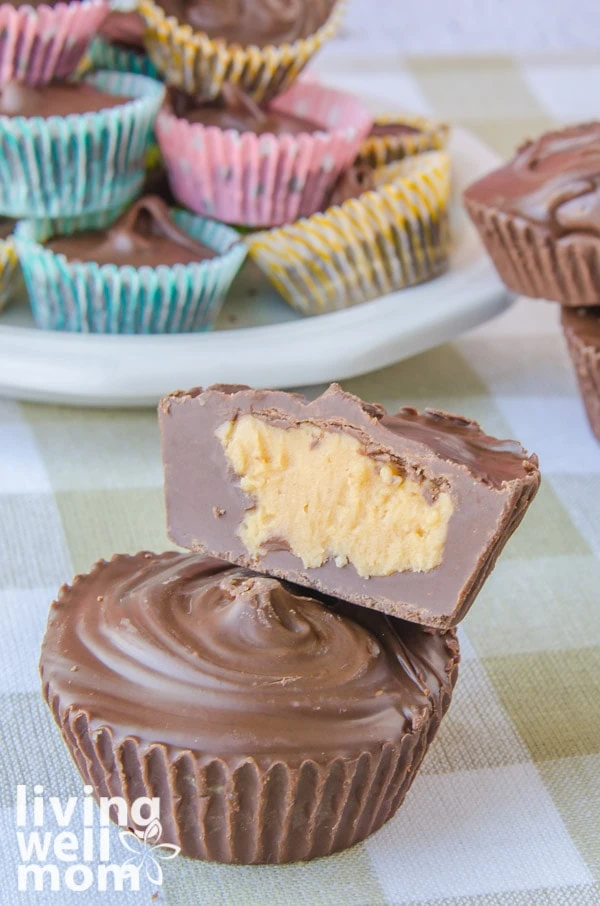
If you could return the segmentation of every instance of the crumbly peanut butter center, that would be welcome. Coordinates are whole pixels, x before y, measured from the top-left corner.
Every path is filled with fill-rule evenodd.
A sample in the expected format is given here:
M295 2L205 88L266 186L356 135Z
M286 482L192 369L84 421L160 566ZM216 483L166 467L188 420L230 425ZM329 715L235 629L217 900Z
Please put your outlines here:
M423 483L404 477L394 465L370 458L356 437L342 431L330 431L308 424L285 428L274 426L252 415L245 415L219 426L216 433L231 467L240 478L240 487L255 502L239 526L238 534L251 556L261 556L268 541L284 541L307 568L317 568L332 558L340 568L351 562L361 577L383 576L402 571L427 572L441 563L453 504L449 494L442 490L432 501L425 498Z

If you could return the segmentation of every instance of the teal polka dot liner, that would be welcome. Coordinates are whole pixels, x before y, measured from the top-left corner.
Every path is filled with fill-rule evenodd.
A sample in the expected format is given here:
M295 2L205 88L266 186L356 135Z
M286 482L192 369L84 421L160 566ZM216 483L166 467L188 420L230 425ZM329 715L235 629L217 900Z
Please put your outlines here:
M108 226L107 215L96 212L84 217L21 221L15 229L15 241L34 318L40 329L117 334L154 334L205 331L213 326L226 295L246 256L246 249L237 232L229 227L186 211L173 209L170 214L181 229L219 254L216 258L187 264L134 267L71 261L45 247L43 243L53 236L70 234L81 230L102 229Z
M107 42L100 38L96 38L90 44L84 64L94 70L112 70L142 75L153 78L159 79L158 71L154 64L148 56L142 53L126 49Z
M165 96L165 85L145 76L119 72L99 71L85 77L86 81L107 92L132 98L122 105L97 112L47 117L0 117L0 213L15 217L48 218L77 215L124 205L138 195L143 182L146 152L152 139L154 121Z

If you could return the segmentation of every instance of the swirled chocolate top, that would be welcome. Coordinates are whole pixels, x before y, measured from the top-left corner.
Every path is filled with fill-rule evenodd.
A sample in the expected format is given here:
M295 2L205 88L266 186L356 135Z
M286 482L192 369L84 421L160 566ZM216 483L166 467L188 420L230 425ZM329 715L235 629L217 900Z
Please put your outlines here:
M264 46L290 43L311 36L328 20L337 0L222 0L218 2L203 0L160 0L159 4L167 15L176 17L179 22L188 24L198 31L204 32L214 39L221 39L231 44Z
M323 127L307 119L294 115L259 106L248 95L232 84L224 84L220 98L212 101L191 97L176 90L170 91L170 100L174 114L193 123L199 123L205 126L215 126L223 130L231 129L241 132L253 132L259 135L268 133L277 135L284 134L296 135L315 132Z
M52 116L66 116L70 114L82 114L96 112L125 104L130 98L109 93L98 88L89 82L53 82L46 85L33 86L18 82L10 82L0 87L0 116L13 117L37 117L48 118Z
M547 133L536 140L524 144L507 164L484 177L468 188L465 197L470 200L518 216L548 229L555 238L575 233L582 233L600 238L600 123L586 123Z
M224 757L233 755L278 756L293 761L354 752L398 740L427 721L451 688L459 653L455 636L404 624L204 556L168 552L160 555L142 553L99 562L89 575L77 578L71 588L65 586L51 610L40 661L41 675L62 715L72 709L86 713L93 731L107 725L117 737L132 736L144 743L160 743Z
M145 196L132 205L124 215L106 230L91 230L68 236L55 237L44 244L56 254L62 254L71 261L94 262L98 264L130 265L134 267L184 264L214 258L216 253L196 240L177 225L170 216L169 208L163 200L156 196Z

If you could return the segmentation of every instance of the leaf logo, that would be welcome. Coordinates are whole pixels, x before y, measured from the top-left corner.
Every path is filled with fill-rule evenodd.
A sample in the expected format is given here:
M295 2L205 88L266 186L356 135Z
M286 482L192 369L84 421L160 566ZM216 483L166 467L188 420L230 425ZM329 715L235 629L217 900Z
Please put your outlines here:
M162 826L159 820L155 818L146 828L141 836L130 830L120 831L119 835L122 845L135 855L129 857L123 864L124 866L130 864L136 865L140 871L144 867L146 877L152 884L163 885L163 871L160 862L171 860L180 854L181 848L173 844L159 842L162 835Z

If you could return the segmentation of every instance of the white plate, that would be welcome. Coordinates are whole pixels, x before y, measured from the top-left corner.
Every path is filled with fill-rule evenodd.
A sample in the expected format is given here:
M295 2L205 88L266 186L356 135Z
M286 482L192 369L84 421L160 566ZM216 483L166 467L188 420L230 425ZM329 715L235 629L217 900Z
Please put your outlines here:
M460 195L466 184L498 164L498 157L472 134L456 128L450 148L453 159L455 195L452 209L454 245L449 272L437 279L340 312L309 318L298 317L250 265L246 265L222 312L217 329L211 333L149 336L90 335L36 330L26 306L15 306L0 315L0 395L21 399L104 406L153 406L163 394L175 389L222 382L282 388L323 383L355 376L390 364L440 344L500 313L511 302L460 206Z

